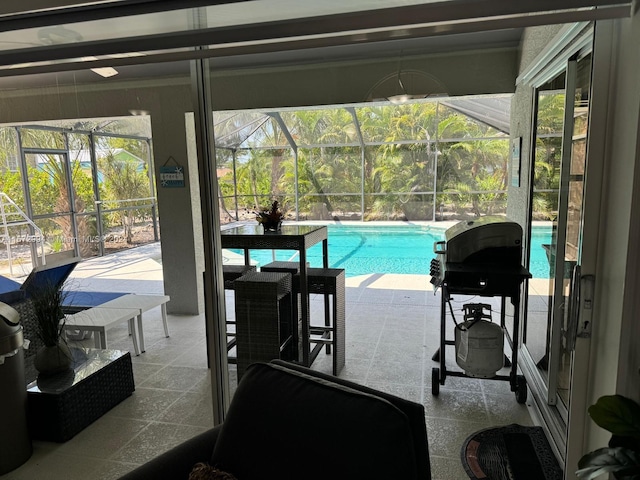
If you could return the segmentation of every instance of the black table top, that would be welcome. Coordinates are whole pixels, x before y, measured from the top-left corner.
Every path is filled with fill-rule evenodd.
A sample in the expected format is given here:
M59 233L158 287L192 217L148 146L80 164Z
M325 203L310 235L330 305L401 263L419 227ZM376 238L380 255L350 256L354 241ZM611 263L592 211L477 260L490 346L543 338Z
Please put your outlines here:
M221 236L252 235L271 235L276 236L280 235L287 236L298 236L307 235L320 230L326 230L327 227L322 225L298 225L286 224L282 225L280 230L276 232L269 232L265 233L263 228L259 223L242 225L221 231Z
M263 227L257 223L242 225L221 231L221 248L277 249L296 249L307 248L321 241L327 240L327 227L320 225L282 225L281 230L276 232L264 232Z

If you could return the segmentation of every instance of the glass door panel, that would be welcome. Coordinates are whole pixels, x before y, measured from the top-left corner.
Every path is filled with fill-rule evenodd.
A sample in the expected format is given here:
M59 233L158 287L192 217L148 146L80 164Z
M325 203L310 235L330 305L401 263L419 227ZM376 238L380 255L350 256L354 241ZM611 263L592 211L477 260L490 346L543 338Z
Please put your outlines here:
M67 187L66 163L65 156L61 154L45 153L25 154L28 173L28 180L32 211L34 217L58 213L67 213L71 211L69 193Z
M562 133L565 97L564 82L564 73L539 89L537 97L537 118L534 169L534 180L532 196L532 236L540 246L548 264L548 268L542 271L533 272L533 277L528 284L528 303L524 335L524 344L534 362L543 385L548 386L550 329L553 312L553 294L555 287L555 262L557 246L557 229L562 141ZM530 250L534 256L533 246Z
M569 60L564 72L537 90L536 105L535 157L533 167L534 178L531 195L531 243L529 265L534 261L535 244L541 243L549 265L548 276L539 271L529 283L523 346L525 363L534 396L540 400L541 413L562 456L566 454L567 439L574 434L569 419L584 416L584 412L572 412L572 386L576 379L586 374L588 362L575 362L577 307L577 284L581 282L580 271L584 224L585 218L589 218L583 210L587 161L587 141L591 63L591 56L588 54L579 60Z
M564 257L563 268L565 272L572 273L575 266L580 264L582 237L583 203L584 184L586 160L591 60L589 56L576 63L576 80L574 89L573 124L571 143L567 201L566 223L564 239ZM567 409L569 404L572 366L571 364L575 333L570 318L570 308L564 308L561 347L557 388L557 395ZM571 285L571 277L566 274L563 283L563 305L570 305Z

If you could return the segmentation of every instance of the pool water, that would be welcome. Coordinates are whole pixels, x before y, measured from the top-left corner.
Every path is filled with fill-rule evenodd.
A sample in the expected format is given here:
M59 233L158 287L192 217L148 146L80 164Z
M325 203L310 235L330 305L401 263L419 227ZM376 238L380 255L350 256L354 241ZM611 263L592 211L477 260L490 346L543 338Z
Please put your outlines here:
M391 273L428 275L430 260L434 258L433 247L434 242L442 240L444 229L430 226L358 226L328 225L329 262L331 267L345 269L345 276L350 277L375 273ZM535 278L549 278L549 266L545 251L542 247L542 243L550 243L550 229L534 227L532 238L532 261L530 270ZM289 251L251 250L251 257L261 265L277 260L282 261L297 260L297 252ZM307 260L312 267L322 267L322 249L320 243L310 248L307 253ZM242 251L233 250L238 253Z
M531 262L529 269L534 278L550 278L550 266L546 251L542 245L545 244L551 244L551 227L538 227L534 226L532 229L531 242Z

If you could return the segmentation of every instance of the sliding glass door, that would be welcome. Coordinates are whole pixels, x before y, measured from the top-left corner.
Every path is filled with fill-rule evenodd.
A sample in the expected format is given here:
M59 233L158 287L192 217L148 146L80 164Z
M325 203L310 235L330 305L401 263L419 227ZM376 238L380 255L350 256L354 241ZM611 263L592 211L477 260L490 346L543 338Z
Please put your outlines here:
M589 171L597 161L588 157L588 140L592 61L591 53L578 53L566 63L566 68L536 89L536 121L531 202L532 245L530 255L536 255L536 245L543 250L549 265L548 274L534 276L529 283L526 322L523 343L523 361L530 386L539 404L544 421L561 456L567 457L567 445L572 444L571 438L582 434L584 411L580 401L574 402L574 397L583 397L584 380L588 372L588 350L591 324L590 317L594 277L589 267L583 269L583 261L592 266L596 237L585 235L589 222L599 218L586 211L585 197ZM541 211L550 212L546 218L539 216Z

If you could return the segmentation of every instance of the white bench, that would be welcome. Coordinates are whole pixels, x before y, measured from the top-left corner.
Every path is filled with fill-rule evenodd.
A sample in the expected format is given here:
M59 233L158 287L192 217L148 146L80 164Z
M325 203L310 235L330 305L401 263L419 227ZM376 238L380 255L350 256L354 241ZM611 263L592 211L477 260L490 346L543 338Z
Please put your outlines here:
M124 321L128 322L134 345L134 350L136 355L140 354L139 345L135 326L134 319L140 315L140 310L136 308L109 308L95 307L66 316L65 320L64 329L77 329L95 332L94 339L96 348L107 349L107 329Z
M166 308L166 303L170 300L170 296L162 295L134 294L126 294L114 299L71 315L67 315L66 320L65 330L96 331L100 334L100 338L96 337L95 342L97 348L106 348L106 329L118 323L128 320L129 332L134 342L135 355L145 352L143 325L143 313L153 308L160 306L165 336L169 337ZM134 313L128 318L123 317L124 311ZM133 320L137 318L137 328Z
M136 314L138 330L138 336L140 352L145 353L144 337L142 322L142 314L151 309L160 306L165 336L169 337L166 308L166 303L170 300L170 296L162 295L134 294L127 294L101 304L97 308L106 309L104 308L117 309L137 309L139 314ZM130 332L133 336L135 334L130 325Z

